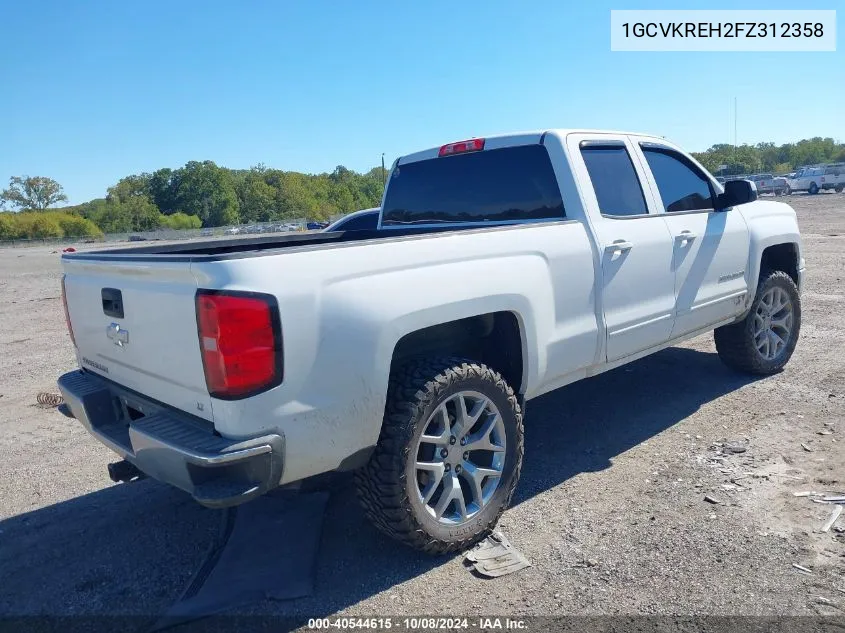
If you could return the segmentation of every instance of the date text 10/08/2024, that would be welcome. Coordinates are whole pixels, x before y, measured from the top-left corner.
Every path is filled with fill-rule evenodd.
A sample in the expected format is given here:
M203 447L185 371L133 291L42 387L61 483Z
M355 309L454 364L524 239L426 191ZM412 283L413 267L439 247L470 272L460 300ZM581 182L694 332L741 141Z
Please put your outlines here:
M307 626L308 630L344 630L367 629L385 630L392 629L403 631L430 630L528 630L528 623L524 620L505 617L485 617L473 618L457 617L453 618L437 617L403 617L399 618L385 617L360 618L354 617L339 617L337 618L321 618L309 619Z

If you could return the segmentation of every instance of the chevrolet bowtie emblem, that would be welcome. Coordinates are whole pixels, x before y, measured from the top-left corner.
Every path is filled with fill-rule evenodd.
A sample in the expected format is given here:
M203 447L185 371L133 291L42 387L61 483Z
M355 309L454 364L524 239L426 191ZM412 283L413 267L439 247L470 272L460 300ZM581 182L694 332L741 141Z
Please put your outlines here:
M116 345L120 347L124 347L128 345L129 341L129 335L128 330L121 328L119 324L115 323L111 323L107 328L107 337Z

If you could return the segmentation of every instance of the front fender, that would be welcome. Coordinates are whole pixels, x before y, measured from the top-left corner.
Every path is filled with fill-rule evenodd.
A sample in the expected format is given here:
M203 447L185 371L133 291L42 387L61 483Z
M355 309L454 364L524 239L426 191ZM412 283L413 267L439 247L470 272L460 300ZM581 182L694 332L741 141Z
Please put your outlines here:
M799 281L803 275L803 254L801 238L796 215L793 209L784 203L769 201L758 201L740 207L748 225L750 238L749 261L747 266L749 291L746 297L746 311L750 308L755 296L761 270L763 252L769 247L784 244L791 244L795 246L796 256L796 267L799 272Z

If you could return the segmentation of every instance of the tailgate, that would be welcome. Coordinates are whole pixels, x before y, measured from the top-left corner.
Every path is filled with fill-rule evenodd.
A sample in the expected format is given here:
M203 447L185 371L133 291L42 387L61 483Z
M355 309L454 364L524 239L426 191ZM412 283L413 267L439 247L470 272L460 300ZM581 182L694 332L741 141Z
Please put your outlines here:
M206 385L198 339L195 303L196 284L188 262L164 261L75 260L66 256L63 261L68 312L77 348L80 366L146 396L208 420L213 420L211 402Z

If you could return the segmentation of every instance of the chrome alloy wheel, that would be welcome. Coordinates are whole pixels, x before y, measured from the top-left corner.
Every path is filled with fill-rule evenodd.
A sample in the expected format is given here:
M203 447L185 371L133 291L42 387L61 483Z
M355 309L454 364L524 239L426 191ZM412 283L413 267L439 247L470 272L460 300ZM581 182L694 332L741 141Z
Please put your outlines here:
M772 360L778 357L787 346L793 331L794 321L794 311L792 302L787 292L779 287L772 287L763 294L757 307L753 321L753 334L754 344L761 357L766 360Z
M432 517L442 524L449 525L462 524L476 515L489 503L500 483L505 462L506 444L505 427L499 410L491 400L480 393L472 391L460 391L443 401L426 421L414 452L414 475L417 500Z

